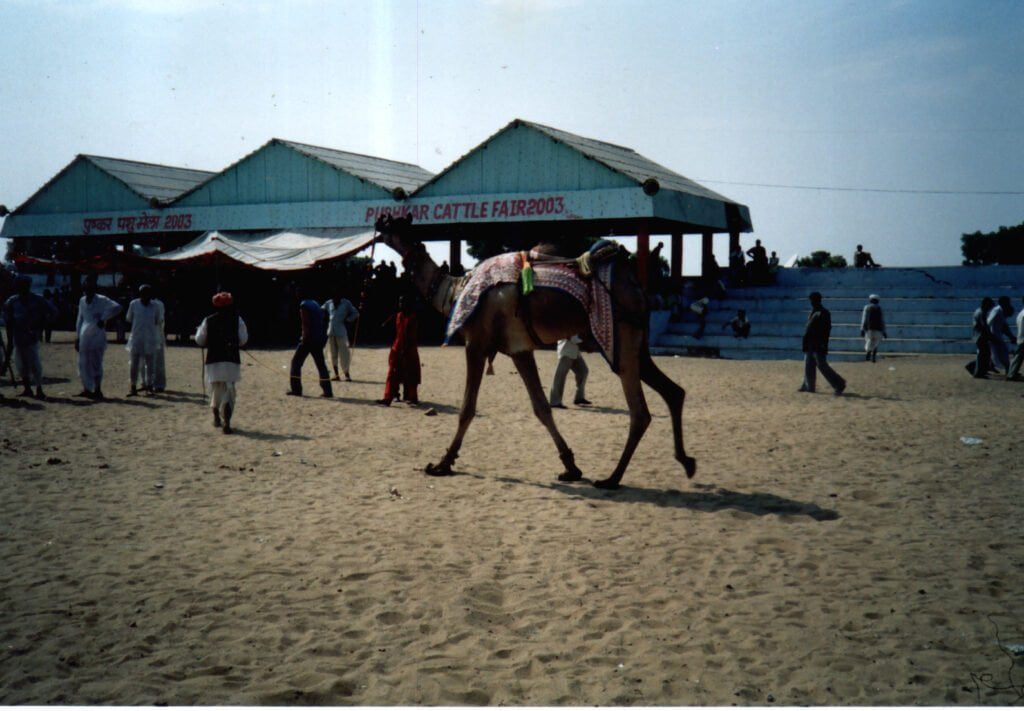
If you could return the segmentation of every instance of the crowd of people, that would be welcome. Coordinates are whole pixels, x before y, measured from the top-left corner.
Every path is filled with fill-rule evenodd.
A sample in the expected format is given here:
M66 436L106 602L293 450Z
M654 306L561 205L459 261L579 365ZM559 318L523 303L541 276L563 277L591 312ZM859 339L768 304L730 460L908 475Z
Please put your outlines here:
M166 388L165 352L168 309L161 299L155 298L153 286L142 284L126 308L109 296L99 293L95 275L85 277L75 317L74 342L82 388L79 397L103 401L104 364L110 327L123 319L128 331L125 346L129 356L130 388L127 397L137 397L141 392L160 393ZM351 344L349 331L360 317L360 310L338 290L322 304L307 286L298 288L299 341L291 360L288 395L302 396L302 367L309 357L314 361L323 398L333 397L332 381L351 381ZM237 400L236 385L241 377L241 351L249 340L249 328L231 292L219 289L208 303L207 312L190 338L204 350L204 380L210 387L210 404L214 425L230 435ZM0 340L0 365L14 377L15 368L23 386L21 395L45 399L40 348L60 314L52 299L32 293L30 277L17 277L16 292L2 304L7 346ZM408 293L398 297L398 309L381 323L382 328L393 325L394 335L389 353L384 392L378 403L387 406L397 399L416 406L419 402L420 367L418 321L415 298ZM550 394L552 407L560 407L566 376L570 370L576 377L575 405L591 405L584 395L588 370L579 347L582 338L575 336L558 344L558 362ZM382 279L397 278L386 266L374 276ZM330 369L324 351L326 347L330 357Z
M996 302L989 297L983 298L979 307L973 314L972 332L976 350L976 358L965 366L974 378L987 378L989 374L1002 372L1008 380L1024 380L1020 373L1024 354L1024 299L1016 320L1017 334L1015 338L1009 326L1013 313L1012 302L1008 296L1000 296ZM1010 355L1010 346L1015 346L1014 353Z
M381 294L397 294L397 307L376 328L393 330L383 397L377 403L387 406L396 400L418 405L421 374L418 349L419 319L413 290L392 262L366 268L359 309L340 289L334 288L330 298L321 303L308 285L292 288L300 335L291 361L288 395L302 396L302 367L312 357L323 397L333 397L332 381L351 380L351 341L369 293L378 297L374 318L380 317ZM125 308L118 299L100 293L95 275L85 277L74 316L74 343L84 398L103 400L103 363L108 340L107 332L113 325L130 356L130 398L142 392L162 392L166 387L165 357L169 310L150 285L142 283ZM0 338L0 365L15 381L15 368L24 395L44 399L40 344L49 341L51 331L65 322L71 292L66 287L33 294L29 276L17 277L14 294L3 303L5 345ZM214 424L229 434L236 401L235 385L240 378L241 348L249 342L251 329L242 316L231 292L218 288L196 330L183 337L182 314L173 323L180 340L188 339L205 348L204 377L210 387ZM967 368L976 379L1002 372L1008 380L1023 380L1020 372L1024 355L1024 303L1016 318L1016 337L1010 327L1014 313L1010 298L1002 295L996 302L987 296L972 316L976 356ZM811 310L802 337L804 376L800 391L815 392L817 373L821 373L838 396L844 392L847 382L827 363L832 320L819 292L810 293ZM560 408L567 375L573 371L576 383L574 405L591 405L584 394L588 370L580 351L581 335L558 342L557 364L549 396L551 407ZM757 240L744 262L742 250L732 250L729 284L764 283L778 262ZM880 296L872 293L862 311L860 327L866 361L877 362L879 347L888 336ZM703 282L712 295L703 295L689 306L698 319L697 339L703 335L712 296L725 296L721 275L712 271ZM721 326L738 339L748 338L753 325L742 308ZM859 244L854 264L861 269L877 266ZM487 370L493 375L493 356Z

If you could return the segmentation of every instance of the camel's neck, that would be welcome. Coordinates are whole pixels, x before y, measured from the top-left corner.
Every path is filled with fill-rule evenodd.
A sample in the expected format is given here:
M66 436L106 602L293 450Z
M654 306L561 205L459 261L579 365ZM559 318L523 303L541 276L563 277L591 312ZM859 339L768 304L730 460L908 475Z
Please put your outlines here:
M403 263L415 286L432 307L443 315L447 316L457 293L456 284L460 281L443 272L430 256L422 244L394 235L385 235L384 241L402 256Z

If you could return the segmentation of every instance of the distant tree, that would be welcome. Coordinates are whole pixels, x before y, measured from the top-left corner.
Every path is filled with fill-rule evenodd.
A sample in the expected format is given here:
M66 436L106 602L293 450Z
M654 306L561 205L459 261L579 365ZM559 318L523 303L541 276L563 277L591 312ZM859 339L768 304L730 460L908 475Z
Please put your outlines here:
M1004 264L1024 264L1024 223L1013 227L1000 226L997 232L985 233L978 231L972 234L962 234L963 265Z
M796 263L797 267L836 268L843 268L848 266L846 259L841 255L832 255L827 251L819 250L811 253L808 257L800 258Z

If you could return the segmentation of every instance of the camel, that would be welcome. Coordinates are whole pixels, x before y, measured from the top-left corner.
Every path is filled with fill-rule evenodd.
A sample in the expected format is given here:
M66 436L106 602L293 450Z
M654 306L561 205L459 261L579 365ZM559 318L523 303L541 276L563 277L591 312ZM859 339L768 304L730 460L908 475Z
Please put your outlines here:
M557 429L539 374L533 352L540 345L548 345L577 334L591 334L588 317L579 301L557 289L538 287L526 298L515 284L500 284L484 293L473 316L461 330L465 343L466 375L465 390L454 438L438 464L427 464L425 473L435 476L451 475L464 437L473 418L486 361L497 351L510 356L527 389L535 414L553 439L565 471L558 476L559 481L574 482L584 478L573 453ZM617 465L608 478L594 481L592 485L604 489L617 489L633 454L651 419L641 383L646 383L666 401L672 421L675 456L691 479L696 471L695 459L686 455L683 444L682 417L685 391L655 366L648 349L648 312L645 294L622 250L615 258L623 261L610 290L615 309L615 335L618 345L618 371L630 414L629 435ZM422 243L409 234L410 219L385 216L377 222L378 239L399 253L416 287L433 307L447 317L465 280L448 275L431 259Z

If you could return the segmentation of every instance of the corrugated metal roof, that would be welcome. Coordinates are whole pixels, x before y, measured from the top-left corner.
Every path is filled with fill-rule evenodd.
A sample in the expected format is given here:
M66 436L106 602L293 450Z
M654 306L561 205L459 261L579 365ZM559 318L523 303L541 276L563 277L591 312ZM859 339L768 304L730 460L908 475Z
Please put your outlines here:
M517 123L531 127L601 163L609 168L632 178L642 185L649 177L657 180L661 188L686 193L730 203L735 202L639 154L632 149L601 141L580 136L540 124L517 119L513 124Z
M146 163L128 160L82 154L81 158L88 160L105 172L124 183L133 191L148 200L153 198L169 202L213 176L213 172Z
M514 120L419 187L435 183L443 176L454 170L470 155L484 148L497 137L508 131L524 126L544 134L608 168L635 181L640 186L649 178L656 178L661 188L733 204L738 203L695 182L641 155L629 148L581 136L540 124L519 119Z
M391 191L399 186L409 194L432 178L433 174L414 164L398 162L380 158L294 142L280 139L275 140L303 154L324 162L338 169Z

